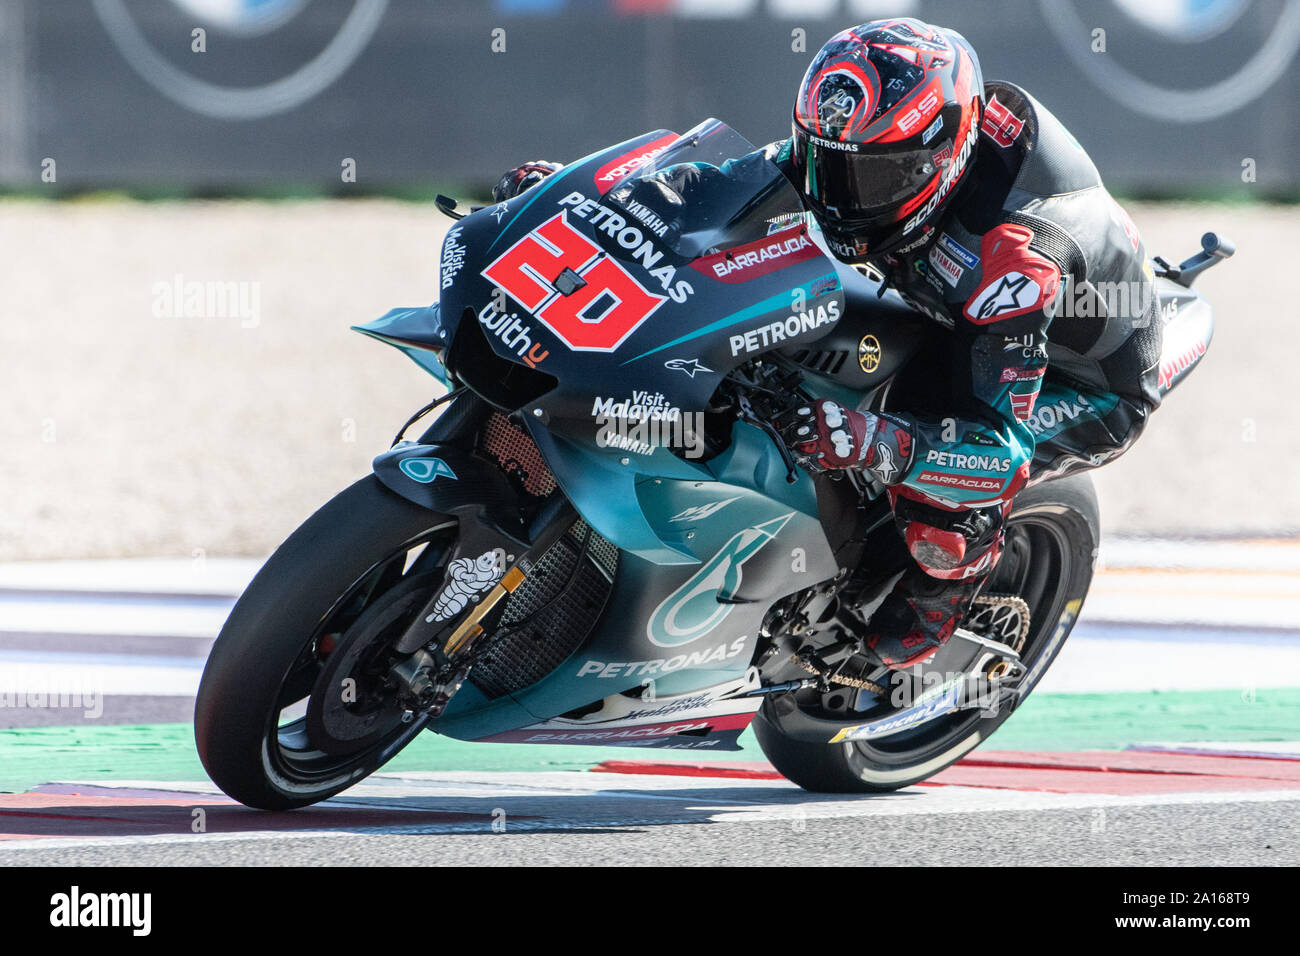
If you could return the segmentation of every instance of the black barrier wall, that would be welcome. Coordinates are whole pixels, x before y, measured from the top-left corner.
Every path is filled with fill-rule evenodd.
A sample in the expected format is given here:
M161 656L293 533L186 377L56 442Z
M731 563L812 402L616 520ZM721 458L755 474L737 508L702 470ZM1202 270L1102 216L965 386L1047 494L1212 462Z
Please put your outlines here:
M979 51L986 77L1018 81L1061 116L1097 161L1108 182L1122 189L1179 191L1249 186L1268 192L1296 190L1300 178L1300 0L1008 0L996 3L938 0L446 0L5 0L0 10L0 180L15 188L176 187L215 189L285 184L369 188L437 182L482 186L508 165L534 158L568 160L651 128L685 129L708 115L720 117L758 143L787 135L793 92L815 49L842 27L891 12L914 15L963 31Z

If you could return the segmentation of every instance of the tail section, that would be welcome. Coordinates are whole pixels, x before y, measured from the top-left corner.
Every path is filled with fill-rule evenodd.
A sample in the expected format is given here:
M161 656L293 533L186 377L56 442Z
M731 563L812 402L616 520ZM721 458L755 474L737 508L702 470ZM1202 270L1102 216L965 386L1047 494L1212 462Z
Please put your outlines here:
M1160 298L1160 320L1163 324L1162 347L1159 363L1157 388L1162 399L1196 367L1208 351L1214 332L1213 313L1210 304L1198 294L1175 283L1165 280L1158 283Z

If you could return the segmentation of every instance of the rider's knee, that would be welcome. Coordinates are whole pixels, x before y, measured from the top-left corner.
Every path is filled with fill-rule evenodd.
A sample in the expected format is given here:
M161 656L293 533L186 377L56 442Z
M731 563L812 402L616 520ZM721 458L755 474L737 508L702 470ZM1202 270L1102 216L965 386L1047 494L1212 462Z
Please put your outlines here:
M992 570L1000 554L1003 537L1003 509L997 506L959 511L944 511L899 496L895 501L895 518L909 554L929 578L950 581L982 576Z
M920 568L931 578L950 581L982 576L994 569L1001 552L1003 536L1000 528L992 535L972 541L959 531L937 528L918 522L908 522L905 534L905 540L909 553Z

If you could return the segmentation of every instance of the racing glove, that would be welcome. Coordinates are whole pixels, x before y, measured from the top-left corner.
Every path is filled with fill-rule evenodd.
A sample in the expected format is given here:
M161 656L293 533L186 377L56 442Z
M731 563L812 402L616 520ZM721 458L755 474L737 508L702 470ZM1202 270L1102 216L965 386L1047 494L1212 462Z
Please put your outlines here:
M533 161L517 167L504 174L493 187L492 194L495 202L503 202L516 196L542 181L547 176L563 168L563 164L544 161Z
M851 410L831 400L819 400L810 404L798 406L776 425L789 445L805 459L804 463L818 470L835 470L849 468L865 468L884 484L894 484L901 480L910 464L912 442L910 432L904 424L874 413Z

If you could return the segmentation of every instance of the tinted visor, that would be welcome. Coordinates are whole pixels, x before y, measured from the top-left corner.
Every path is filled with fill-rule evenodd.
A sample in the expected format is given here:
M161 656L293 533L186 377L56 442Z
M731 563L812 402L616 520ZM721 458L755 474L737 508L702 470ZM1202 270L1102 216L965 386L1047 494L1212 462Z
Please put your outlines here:
M857 152L836 148L839 144L829 140L819 139L796 127L794 134L794 162L803 181L805 195L819 213L843 226L895 221L904 205L919 195L941 170L936 165L930 148L907 148L893 149L872 145L869 152Z

